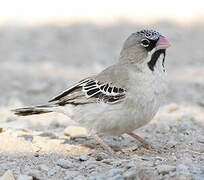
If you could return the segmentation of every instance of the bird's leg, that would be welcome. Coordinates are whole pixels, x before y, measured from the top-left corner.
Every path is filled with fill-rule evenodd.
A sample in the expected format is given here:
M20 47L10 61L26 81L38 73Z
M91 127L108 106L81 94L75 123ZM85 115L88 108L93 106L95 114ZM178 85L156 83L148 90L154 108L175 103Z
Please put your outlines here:
M136 139L141 143L144 148L149 149L150 147L149 143L145 140L139 136L132 132L127 133L128 135Z
M105 143L98 135L95 134L93 135L94 137L99 143L111 156L115 156L115 153L112 148Z

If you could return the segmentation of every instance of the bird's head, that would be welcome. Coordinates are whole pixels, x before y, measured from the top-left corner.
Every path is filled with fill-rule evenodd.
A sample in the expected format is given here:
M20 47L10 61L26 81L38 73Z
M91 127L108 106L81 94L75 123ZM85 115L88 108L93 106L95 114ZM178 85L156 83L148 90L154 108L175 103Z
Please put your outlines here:
M153 30L142 30L135 33L132 33L125 42L123 46L122 50L120 54L120 61L128 61L132 63L147 63L150 69L153 70L157 60L162 54L165 58L165 52L166 50L170 45L167 39L158 32Z

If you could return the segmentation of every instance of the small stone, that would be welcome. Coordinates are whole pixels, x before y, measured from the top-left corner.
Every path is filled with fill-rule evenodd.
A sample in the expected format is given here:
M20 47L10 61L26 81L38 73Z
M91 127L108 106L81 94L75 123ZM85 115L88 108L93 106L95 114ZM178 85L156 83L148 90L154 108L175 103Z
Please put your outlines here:
M76 134L78 135L74 135L69 138L72 140L81 139L79 138L83 139L87 139L87 136L83 134Z
M131 162L125 165L126 170L127 169L129 169L135 167L137 166L133 163Z
M204 99L203 99L199 101L198 104L203 107L204 107Z
M60 127L60 123L55 119L53 119L51 123L50 122L49 126L54 129L55 128L59 128Z
M139 179L138 176L138 170L134 169L135 170L128 171L124 173L124 179L127 180L134 180Z
M169 132L170 130L170 128L168 124L169 123L161 122L157 124L157 127L156 132L158 133L165 134Z
M199 143L203 143L204 145L204 136L198 136L198 141Z
M94 176L92 179L93 180L106 180L108 178L106 176L102 174L103 175L99 174L101 175Z
M109 171L110 176L113 176L111 177L118 175L122 175L122 170L118 168L114 168Z
M89 157L85 154L84 155L80 155L79 160L82 161L87 161Z
M188 167L183 164L179 164L177 167L176 171L180 174L190 174L189 169Z
M66 173L65 180L69 180L76 179L75 177L79 176L81 174L77 171L67 171L66 170L65 175Z
M154 161L154 165L158 165L162 163L162 161L157 159Z
M150 161L152 158L145 156L143 156L142 155L141 160L146 161Z
M204 154L201 154L200 159L202 161L204 161Z
M11 170L7 170L9 171L6 171L2 177L0 177L0 180L15 180L15 179Z
M46 164L41 164L40 166L39 164L39 170L46 171L50 170L48 169L50 168L45 165Z
M82 135L88 135L88 133L86 129L82 127L76 126L68 126L64 131L64 135L69 136L75 136L80 134L80 135L84 134Z
M40 171L36 169L32 169L28 171L27 174L29 176L31 176L37 179L40 179L41 177Z
M199 147L199 151L200 153L204 153L204 144L200 144Z
M143 168L141 169L140 169L136 172L138 172L137 175L138 175L137 179L149 179L151 176L151 179L157 179L156 174L156 173L153 169L149 168Z
M173 148L176 147L177 143L177 141L171 138L167 143L167 145L169 148Z
M58 165L57 167L53 169L51 169L47 172L48 176L52 176L58 172L60 170L57 170L57 168L58 166L60 168Z
M111 178L111 180L124 180L124 177L122 175L118 174L117 175Z
M113 159L105 159L100 162L110 165L114 164L113 163Z
M73 178L74 177L78 176L80 172L76 171L67 171L65 172L66 176L69 176Z
M39 135L39 136L44 137L48 137L52 139L58 139L58 138L54 133L48 132L44 132L40 134Z
M64 180L73 180L73 177L72 177L68 175L64 177Z
M68 160L62 159L60 159L57 161L57 165L63 168L67 169L73 167L73 164Z
M33 177L32 176L24 175L19 175L17 179L18 180L33 180Z
M40 154L36 153L35 152L34 157L39 157L39 155Z
M74 180L86 180L88 179L83 176L83 175L79 175L75 177Z
M109 156L105 153L101 152L97 154L96 157L96 161L101 161L108 158Z
M169 110L167 111L171 113L179 110L179 106L177 104L173 103L169 105L168 105L167 109Z
M176 169L176 167L175 166L165 165L159 165L158 167L157 165L157 170L159 174L166 175L164 174L169 174L169 172L177 170Z

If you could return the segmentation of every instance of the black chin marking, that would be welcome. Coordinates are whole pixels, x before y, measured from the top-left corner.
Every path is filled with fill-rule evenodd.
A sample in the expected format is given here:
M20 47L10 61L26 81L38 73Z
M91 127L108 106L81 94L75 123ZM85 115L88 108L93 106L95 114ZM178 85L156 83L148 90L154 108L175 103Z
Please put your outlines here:
M164 57L162 62L162 66L164 67L165 55L166 52L165 49L161 49L156 51L152 54L151 59L148 63L147 63L149 68L150 68L151 71L154 71L154 67L155 67L157 61L161 54L164 54Z

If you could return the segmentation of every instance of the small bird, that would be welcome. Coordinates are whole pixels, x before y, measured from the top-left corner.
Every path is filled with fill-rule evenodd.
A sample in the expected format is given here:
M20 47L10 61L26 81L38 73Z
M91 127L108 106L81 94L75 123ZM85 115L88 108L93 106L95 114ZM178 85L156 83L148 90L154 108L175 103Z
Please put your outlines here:
M166 50L170 45L167 39L158 32L153 30L141 30L130 35L125 42L121 51L118 62L94 76L86 78L80 81L50 100L48 104L22 108L13 110L16 115L24 116L40 114L52 112L59 112L63 113L79 124L87 129L96 139L106 151L113 153L113 151L101 138L101 136L116 135L121 135L125 133L135 138L142 143L143 146L147 147L148 143L132 131L146 124L151 121L157 112L165 95L167 82L166 81L165 58Z

